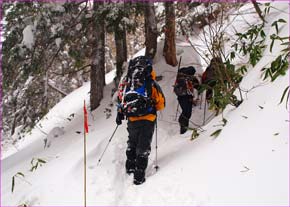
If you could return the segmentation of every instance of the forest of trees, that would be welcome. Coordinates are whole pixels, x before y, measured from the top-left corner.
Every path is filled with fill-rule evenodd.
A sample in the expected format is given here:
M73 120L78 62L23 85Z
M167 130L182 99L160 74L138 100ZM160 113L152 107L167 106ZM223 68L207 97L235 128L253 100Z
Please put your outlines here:
M168 65L174 66L178 64L175 45L175 38L177 34L188 36L197 28L199 29L217 19L218 15L223 14L223 10L228 10L243 3L237 4L192 2L171 2L159 3L124 1L125 0L97 2L84 0L85 1L60 3L46 2L22 2L6 1L2 3L3 13L2 67L3 77L3 136L10 136L20 131L28 131L57 103L70 92L79 87L86 81L90 81L90 110L96 109L103 97L103 89L105 85L105 74L113 69L116 69L115 85L117 85L125 69L127 60L141 48L146 47L146 55L154 59L157 49L157 39L162 37L164 41L163 54ZM208 47L215 53L222 40L215 38ZM194 16L194 9L203 3L207 12L201 14L197 13ZM258 5L253 1L258 13L262 16Z
M127 58L146 45L146 55L154 58L157 45L157 38L161 33L157 28L157 17L155 13L154 3L132 3L127 1L101 2L84 1L60 3L30 2L3 2L3 32L4 40L2 45L3 53L3 117L3 124L4 136L10 136L14 134L18 126L22 126L20 130L29 130L62 98L75 89L81 86L86 81L91 80L90 99L90 109L93 110L97 108L103 96L103 89L105 85L105 74L116 67L116 86L122 75ZM160 13L159 23L163 21L165 15Z

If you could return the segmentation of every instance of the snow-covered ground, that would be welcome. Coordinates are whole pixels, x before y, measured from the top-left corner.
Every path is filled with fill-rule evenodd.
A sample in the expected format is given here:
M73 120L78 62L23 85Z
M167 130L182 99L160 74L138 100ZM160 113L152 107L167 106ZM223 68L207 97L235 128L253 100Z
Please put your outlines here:
M102 101L100 107L89 115L89 133L87 137L87 206L108 205L113 206L120 205L149 206L164 205L186 206L215 205L230 205L289 206L289 114L284 104L279 105L283 90L289 85L289 73L285 76L279 77L274 83L262 81L260 69L276 57L281 49L278 43L273 46L274 53L269 54L269 47L260 62L246 75L241 84L241 88L249 92L243 94L245 101L237 108L228 106L223 115L228 122L223 126L221 114L214 118L199 131L199 137L192 141L190 132L180 136L176 116L177 100L172 90L177 68L166 65L162 56L161 42L154 64L157 74L164 78L159 82L166 96L166 108L158 114L158 164L160 168L157 173L154 168L155 160L155 133L152 145L152 150L147 171L147 180L142 186L133 186L131 176L126 175L124 168L127 133L125 121L118 129L99 165L97 163L115 128L115 107L112 103L111 94L112 84L108 84L104 91L105 97ZM25 204L31 206L83 206L83 104L84 99L89 104L89 82L87 84L70 94L57 104L16 149L8 149L1 152L1 206L15 206ZM180 40L177 44L177 54L182 56L182 66L194 64L199 74L203 72L204 64L197 56L189 44ZM272 10L267 20L268 34L271 34L271 23L279 18L288 19L288 3L274 4L279 10ZM203 124L203 105L193 108L191 126L196 127ZM47 161L31 173L31 162L33 158ZM20 175L15 176L14 192L11 193L12 177L19 172L24 173L24 178ZM281 36L289 36L289 28L287 24L280 32ZM209 136L218 129L223 129L217 138ZM107 74L107 83L111 82L113 74ZM248 21L259 17L247 15ZM212 112L206 111L207 118L211 118ZM240 26L241 22L233 22Z

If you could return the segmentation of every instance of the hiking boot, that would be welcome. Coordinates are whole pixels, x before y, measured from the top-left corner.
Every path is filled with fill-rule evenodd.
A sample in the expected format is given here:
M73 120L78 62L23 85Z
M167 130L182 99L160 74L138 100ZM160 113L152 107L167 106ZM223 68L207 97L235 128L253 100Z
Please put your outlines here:
M240 100L238 102L237 100L234 104L235 107L239 107L239 105L244 101Z
M130 175L135 172L135 169L131 169L133 168L129 169L126 169L126 173L129 175Z
M146 179L144 177L143 180L139 181L134 179L133 183L136 185L140 185L146 181Z
M184 134L187 130L187 127L181 126L180 129L180 134Z
M145 182L146 178L145 180L145 172L144 170L136 169L134 173L134 178L133 182L135 185L139 185Z
M130 174L135 172L135 161L127 160L126 161L126 165L125 163L126 170L126 172L129 176Z

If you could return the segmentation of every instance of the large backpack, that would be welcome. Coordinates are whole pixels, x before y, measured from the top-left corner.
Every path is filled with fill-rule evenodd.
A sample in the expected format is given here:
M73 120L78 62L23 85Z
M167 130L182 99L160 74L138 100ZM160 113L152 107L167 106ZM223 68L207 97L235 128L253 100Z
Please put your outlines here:
M152 89L153 81L151 76L152 68L152 64L151 60L144 56L140 56L135 58L129 62L128 71L126 75L121 82L119 86L119 91L118 95L120 102L120 106L122 111L127 117L138 116L143 116L148 114L152 114L156 113L151 96L152 94Z
M196 71L194 67L192 66L188 66L190 67L185 67L178 70L178 72L176 80L174 86L174 91L177 96L193 95L193 91L195 87L198 83L198 81L194 76L194 75Z
M206 69L202 76L202 84L205 84L212 87L216 84L217 79L220 79L226 77L225 72L224 64L221 58L215 57L211 60L210 64Z

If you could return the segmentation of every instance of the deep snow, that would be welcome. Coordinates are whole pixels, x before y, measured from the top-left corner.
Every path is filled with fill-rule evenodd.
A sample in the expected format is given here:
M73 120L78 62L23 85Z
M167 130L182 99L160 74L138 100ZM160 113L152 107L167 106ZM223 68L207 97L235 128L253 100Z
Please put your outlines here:
M245 100L238 108L228 106L223 115L228 122L225 127L221 127L222 115L215 117L199 131L200 135L197 139L190 141L190 131L184 135L179 135L179 127L175 119L177 103L176 98L172 91L177 67L167 66L162 58L160 48L154 66L158 75L162 75L163 79L159 82L166 96L166 108L158 114L158 163L160 170L156 173L153 167L155 163L155 133L152 145L152 150L147 171L147 180L142 186L133 186L131 177L126 175L124 169L127 134L125 121L118 129L99 166L97 166L98 160L116 126L115 121L115 107L110 96L112 84L107 85L104 91L105 97L102 101L100 107L89 115L89 133L87 137L87 204L91 206L104 205L132 205L136 206L153 205L185 205L189 206L206 205L247 205L272 206L289 205L289 114L284 104L278 105L283 91L289 84L289 73L285 76L278 78L274 83L261 81L261 68L275 58L282 47L275 43L273 54L269 54L269 47L261 60L246 76L241 83L241 89L250 91L243 93ZM38 206L83 206L83 115L82 108L84 99L89 103L89 83L88 83L70 94L54 107L18 148L2 151L1 170L1 206L14 206L24 204ZM205 63L198 59L190 45L181 39L177 43L178 54L182 56L182 65L188 65L194 63L200 74L204 70ZM288 19L288 3L274 4L285 13L273 9L268 19L268 25L276 19L281 18ZM191 122L192 128L203 123L203 106L194 107ZM40 158L48 161L33 172L29 172L31 158ZM11 177L18 172L25 174L24 179L17 177L15 181L15 192L11 193ZM281 36L289 35L289 28L287 24L281 31ZM218 129L222 129L221 133L216 139L209 135ZM248 21L258 21L256 15L248 16ZM111 82L114 74L107 74L107 83ZM190 37L197 44L201 43L195 37ZM212 112L207 111L207 117L211 117ZM44 148L45 138L49 147ZM270 25L268 33L271 34Z

